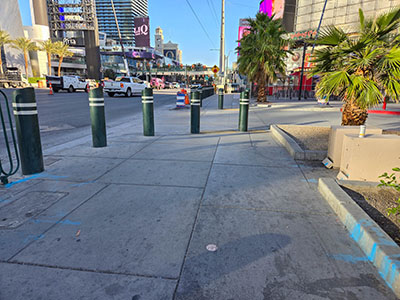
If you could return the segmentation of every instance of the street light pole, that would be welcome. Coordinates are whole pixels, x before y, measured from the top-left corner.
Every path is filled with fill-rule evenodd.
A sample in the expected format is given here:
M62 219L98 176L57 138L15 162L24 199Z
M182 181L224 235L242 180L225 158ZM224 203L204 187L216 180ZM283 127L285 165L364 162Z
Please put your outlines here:
M220 71L223 75L225 71L225 0L222 0L221 19L221 27L220 46Z
M230 53L233 51L231 50L229 51L227 56L225 56L226 61L225 64L224 80L224 84L226 81L227 73L229 69L229 59Z
M130 76L130 73L128 64L124 48L122 41L120 30L116 13L113 0L111 0L112 10L113 10L114 18L115 20L118 33L120 42L122 53L123 51L124 65L127 71L127 76Z

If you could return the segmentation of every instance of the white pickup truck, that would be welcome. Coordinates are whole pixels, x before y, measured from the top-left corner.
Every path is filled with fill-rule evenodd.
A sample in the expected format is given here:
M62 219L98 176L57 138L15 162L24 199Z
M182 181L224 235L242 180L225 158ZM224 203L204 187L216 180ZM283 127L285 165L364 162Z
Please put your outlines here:
M116 94L123 94L127 97L131 97L133 95L141 95L142 90L149 86L145 82L140 79L135 77L120 76L122 77L117 77L115 81L108 80L104 81L104 90L108 95L108 96L112 97Z

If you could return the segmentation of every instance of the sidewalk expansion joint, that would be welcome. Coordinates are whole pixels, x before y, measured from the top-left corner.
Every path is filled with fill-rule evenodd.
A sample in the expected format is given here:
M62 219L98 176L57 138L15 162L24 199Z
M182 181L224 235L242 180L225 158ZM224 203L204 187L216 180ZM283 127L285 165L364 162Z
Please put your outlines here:
M175 299L178 289L180 281L180 280L183 270L188 254L191 242L192 241L197 222L200 212L205 192L210 176L214 160L215 160L216 155L217 151L221 138L218 138L218 141L214 153L212 162L210 166L209 171L207 175L206 183L203 190L199 203L194 220L191 231L186 248L185 253L180 270L178 278L173 295L172 299Z
M175 162L173 161L180 162L188 162L203 163L207 163L211 164L212 162L212 160L199 160L181 159L168 159L150 158L138 158L132 157L128 159L131 160L148 161L170 161Z
M255 165L242 164L224 163L220 163L216 162L218 163L213 163L213 165L219 165L236 166L251 167L268 168L298 168L297 164L295 167L293 164L285 165L259 165L261 164Z
M120 272L108 270L91 269L85 268L68 267L62 266L50 265L38 263L24 262L18 261L16 260L12 261L8 261L0 260L0 263L7 264L16 265L20 265L36 267L48 268L52 269L65 270L85 272L95 273L102 274L121 275L126 276L132 276L146 278L158 279L171 280L175 281L179 279L178 278L172 277L158 276L154 275L142 274L127 272Z
M226 209L236 209L240 210L257 211L271 212L286 213L297 215L311 216L315 215L316 216L328 216L335 215L331 212L327 212L307 211L308 212L302 211L297 211L281 209L268 208L254 207L234 206L232 205L221 205L207 204L203 204L202 207L210 207Z
M96 183L100 183L112 185L116 185L133 186L139 186L158 187L163 187L182 188L186 188L199 189L203 189L206 187L204 186L186 186L174 185L156 184L138 183L124 183L100 182L94 182Z
M149 143L145 145L140 149L134 153L134 154L127 158L122 160L121 162L105 172L106 173L102 174L94 179L93 181L96 181L102 177L109 173L113 170L120 166L128 160L132 158L133 156L141 151L148 146L152 145L154 142L161 138L160 136Z

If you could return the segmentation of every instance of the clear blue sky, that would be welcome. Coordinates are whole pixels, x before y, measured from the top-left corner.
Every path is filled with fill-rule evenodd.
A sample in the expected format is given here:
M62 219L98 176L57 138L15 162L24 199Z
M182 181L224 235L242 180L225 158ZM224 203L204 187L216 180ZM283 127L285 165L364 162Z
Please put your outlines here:
M221 0L188 0L202 23L210 38L210 40L202 29L190 8L186 0L148 0L151 32L151 45L154 46L154 37L155 29L159 26L163 29L165 42L171 41L179 44L180 48L183 52L183 63L190 64L199 62L208 65L219 64L219 51L210 51L210 49L219 49L220 31ZM260 0L226 0L225 11L226 20L225 27L226 44L225 42L226 56L230 51L229 61L231 66L232 61L236 61L236 55L234 50L237 45L238 27L240 18L254 17L258 9ZM18 0L20 6L23 24L26 25L31 25L29 5L29 0Z
M189 1L209 35L210 39L205 34L186 1L187 0L149 0L149 11L151 31L153 32L151 43L154 46L154 30L159 26L163 29L165 42L171 41L179 44L180 48L183 52L183 63L188 64L199 62L208 65L219 65L219 51L211 51L208 49L219 49L220 37L221 0L189 0ZM236 55L234 50L237 45L239 18L254 17L258 10L260 0L226 0L225 9L225 32L226 40L225 44L226 56L230 50L229 62L236 61ZM212 8L216 11L214 15Z

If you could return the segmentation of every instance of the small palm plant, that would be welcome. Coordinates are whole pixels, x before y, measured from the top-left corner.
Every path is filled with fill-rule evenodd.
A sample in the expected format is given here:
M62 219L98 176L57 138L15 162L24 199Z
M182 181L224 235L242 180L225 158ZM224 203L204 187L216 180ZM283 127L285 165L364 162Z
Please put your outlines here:
M73 52L69 51L69 46L60 41L54 43L54 53L58 56L59 60L58 69L58 76L61 76L61 66L62 62L65 57L69 57L73 56Z
M48 39L48 40L41 42L41 50L46 52L47 56L48 64L48 75L52 76L51 63L51 57L55 52L55 43L52 42L51 39Z
M20 37L12 41L12 46L13 48L21 50L23 53L25 65L25 71L27 80L28 78L28 59L29 51L34 51L38 50L38 47L34 44L36 43L32 42L29 38L24 37Z
M289 51L285 50L289 42L284 38L286 33L280 20L274 20L272 15L270 18L267 14L258 13L255 19L246 19L249 25L248 34L243 37L240 41L240 46L236 48L239 55L238 61L239 73L246 75L250 81L256 82L258 87L258 92L257 101L266 102L267 98L266 96L265 85L276 81L279 75L285 76L285 59Z
M0 30L0 74L3 74L3 68L2 53L2 49L4 45L11 43L12 39L11 41L9 34L6 31L2 30Z
M400 37L398 31L400 23L400 8L383 14L373 19L365 20L363 10L359 9L360 25L360 31L354 35L349 35L343 30L334 26L330 26L322 30L315 44L325 47L315 51L313 59L315 65L311 74L320 76L320 80L316 87L318 96L328 98L333 95L338 96L344 101L342 116L342 125L363 125L368 118L367 109L377 105L385 100L388 96L397 102L400 98Z

